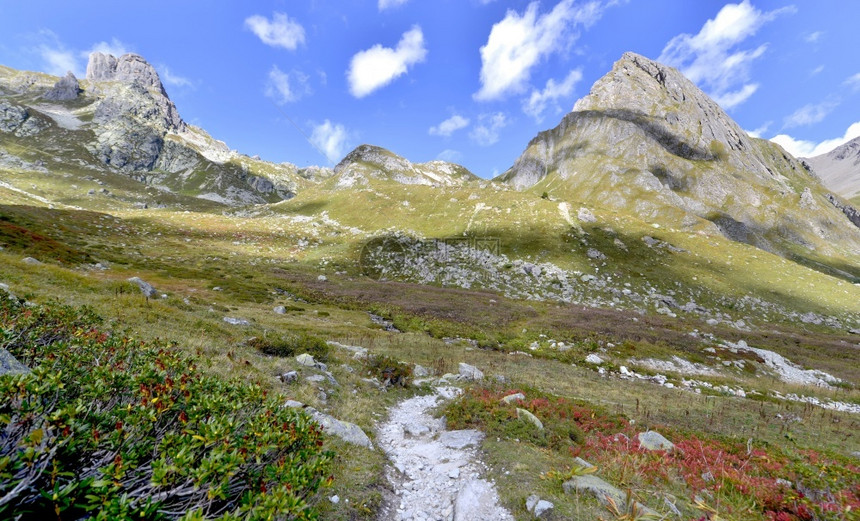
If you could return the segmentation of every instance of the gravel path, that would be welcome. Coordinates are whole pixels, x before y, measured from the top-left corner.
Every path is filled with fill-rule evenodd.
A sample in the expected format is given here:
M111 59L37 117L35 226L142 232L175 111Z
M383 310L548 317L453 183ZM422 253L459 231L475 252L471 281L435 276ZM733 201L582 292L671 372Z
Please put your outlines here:
M478 458L477 450L483 435L480 431L472 430L446 431L442 420L434 418L427 412L439 403L440 399L450 399L460 391L455 388L437 388L437 394L411 398L403 401L391 409L389 419L379 427L377 441L386 453L393 465L387 469L387 476L395 491L395 496L390 498L383 507L380 519L399 521L513 521L513 517L499 503L498 496L492 483L480 478L485 468Z

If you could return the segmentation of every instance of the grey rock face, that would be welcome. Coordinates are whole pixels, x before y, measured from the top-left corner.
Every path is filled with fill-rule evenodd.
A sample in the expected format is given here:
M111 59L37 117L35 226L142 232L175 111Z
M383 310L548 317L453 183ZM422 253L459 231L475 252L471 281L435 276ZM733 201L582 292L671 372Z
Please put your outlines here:
M432 161L427 163L415 164L400 156L380 147L364 144L351 151L334 169L334 175L341 177L336 186L343 188L350 187L356 184L365 184L371 178L392 180L404 184L416 184L432 186L454 186L479 179L462 166L442 161Z
M848 204L840 200L832 194L827 194L826 197L829 202L838 209L856 226L860 229L860 211Z
M27 108L13 104L5 100L0 99L0 132L13 133L19 137L26 137L34 135L41 131L47 124L31 116L30 112Z
M223 321L231 325L242 326L250 326L251 322L247 319L236 317L223 317Z
M53 88L46 93L43 97L45 99L57 101L63 101L76 99L82 91L82 90L77 79L70 70L64 77L57 81Z
M825 154L805 159L826 186L843 197L850 198L860 193L860 138L856 138Z
M19 374L25 374L30 372L29 368L20 362L10 353L6 349L0 348L0 376Z
M92 81L114 81L128 83L137 82L148 88L155 88L163 92L163 86L155 69L140 55L131 53L123 55L117 58L109 54L93 51L90 55L87 68L86 79Z
M109 81L113 79L116 73L117 59L112 55L99 52L95 52L90 54L86 72L86 79L92 81Z

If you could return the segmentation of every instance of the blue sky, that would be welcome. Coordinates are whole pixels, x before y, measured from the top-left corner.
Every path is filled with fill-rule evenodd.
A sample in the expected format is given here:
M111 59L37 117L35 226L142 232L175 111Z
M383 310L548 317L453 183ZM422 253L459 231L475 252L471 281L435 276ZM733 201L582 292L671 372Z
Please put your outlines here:
M82 77L89 51L137 52L155 65L182 116L243 153L299 165L334 164L361 142L383 146L416 162L440 158L458 162L485 178L505 171L538 132L553 127L626 50L677 66L720 103L747 130L775 140L797 155L821 153L860 134L860 40L856 26L860 16L860 1L750 1L735 3L701 0L312 0L227 2L184 0L136 2L92 1L67 2L32 0L4 3L0 9L0 63L16 68L61 74L70 69Z

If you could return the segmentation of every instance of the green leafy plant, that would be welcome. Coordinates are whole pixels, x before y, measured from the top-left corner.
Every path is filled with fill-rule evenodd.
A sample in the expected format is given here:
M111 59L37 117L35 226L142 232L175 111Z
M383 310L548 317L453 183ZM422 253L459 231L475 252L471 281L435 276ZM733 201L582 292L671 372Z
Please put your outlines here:
M283 336L275 335L270 335L264 338L255 337L245 342L250 346L266 354L276 356L294 356L303 353L311 354L316 359L322 361L327 361L330 349L329 345L322 338L306 333L295 333Z
M98 318L87 310L56 305L25 307L0 293L0 344L32 369L31 373L0 378L0 518L59 519L316 519L313 501L318 490L329 482L328 471L333 454L322 449L323 439L319 426L299 411L280 407L280 401L256 385L212 377L198 371L195 360L180 354L172 344L151 344L98 330Z
M365 361L365 367L368 373L382 381L386 385L404 387L408 387L413 374L413 370L411 366L387 356L370 356Z

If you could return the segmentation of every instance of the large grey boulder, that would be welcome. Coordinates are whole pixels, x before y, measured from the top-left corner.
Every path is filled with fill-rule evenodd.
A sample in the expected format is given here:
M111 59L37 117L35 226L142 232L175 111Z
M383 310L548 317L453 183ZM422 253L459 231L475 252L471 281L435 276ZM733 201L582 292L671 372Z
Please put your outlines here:
M462 362L459 365L459 375L461 379L473 381L478 380L482 380L484 376L483 372L476 367Z
M25 374L30 372L30 369L25 365L20 362L10 353L6 349L0 348L0 376L6 375Z
M518 419L532 424L539 430L543 430L544 427L540 419L533 414L529 411L521 408L516 409Z
M74 74L70 70L64 77L57 81L53 88L44 94L43 98L48 100L59 101L64 101L76 99L82 91L78 81Z
M638 434L638 439L641 447L647 450L655 451L656 450L665 450L669 451L674 449L674 444L657 432L649 430Z
M362 429L355 424L339 420L327 414L321 412L311 407L307 407L306 410L316 422L320 424L324 432L330 435L336 436L349 443L365 447L369 449L373 449L373 445L370 439Z

